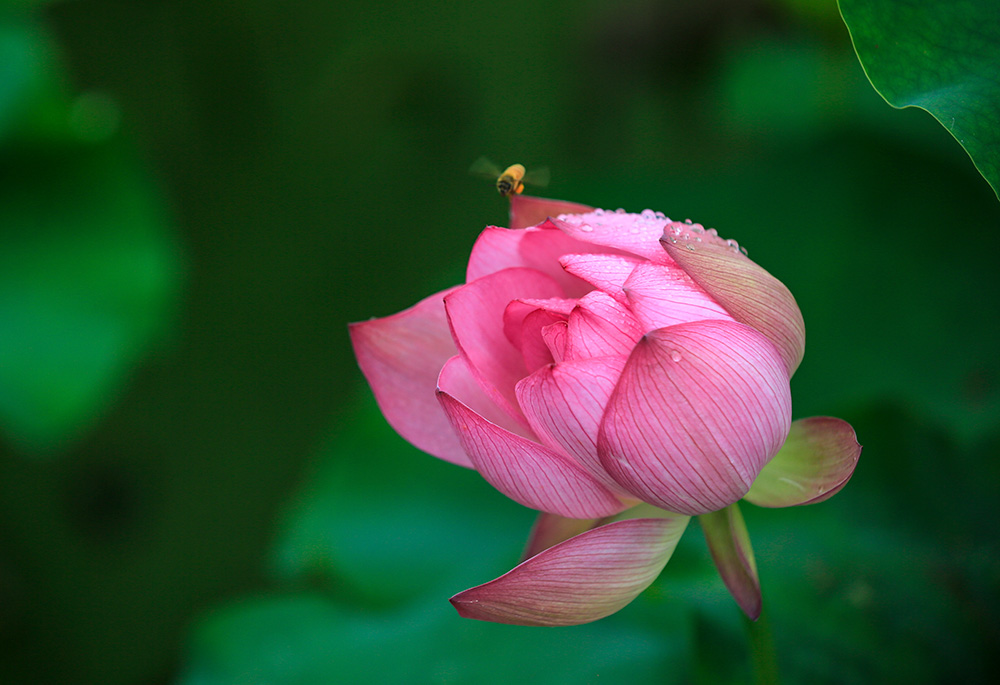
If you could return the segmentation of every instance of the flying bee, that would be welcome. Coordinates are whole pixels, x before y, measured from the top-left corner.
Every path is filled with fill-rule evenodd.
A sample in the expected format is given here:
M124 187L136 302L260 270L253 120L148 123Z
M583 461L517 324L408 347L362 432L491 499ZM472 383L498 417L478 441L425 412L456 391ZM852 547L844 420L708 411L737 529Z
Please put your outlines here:
M549 182L549 169L544 167L527 171L522 164L514 164L501 171L499 167L485 157L480 157L470 168L470 173L487 178L495 179L497 191L504 197L522 193L525 184L544 186Z

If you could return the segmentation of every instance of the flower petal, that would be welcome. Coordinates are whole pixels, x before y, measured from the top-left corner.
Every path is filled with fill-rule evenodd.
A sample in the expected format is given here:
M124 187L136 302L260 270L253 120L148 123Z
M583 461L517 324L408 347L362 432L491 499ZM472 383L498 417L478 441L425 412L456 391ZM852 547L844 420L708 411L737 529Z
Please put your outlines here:
M649 211L638 214L631 214L620 210L616 212L598 209L585 214L562 215L551 220L553 224L569 236L581 241L619 250L643 257L657 263L671 263L670 259L664 252L658 241L663 237L664 228L670 223L669 219L660 214Z
M524 298L554 298L562 295L561 288L548 276L532 269L516 268L490 274L451 291L444 299L444 303L453 337L461 354L468 362L476 378L491 399L516 418L521 418L514 394L514 384L528 374L521 351L507 339L503 331L505 309L512 300Z
M686 322L709 319L732 319L731 315L710 297L677 265L660 265L644 262L637 265L623 284L629 307L646 331Z
M813 417L794 421L785 443L776 455L762 470L744 499L759 506L780 507L810 504L826 500L843 488L852 476L862 450L857 441L855 432L848 422L833 417Z
M592 622L616 612L629 603L654 581L669 559L687 524L687 516L670 519L631 519L607 524L583 533L543 551L496 579L458 594L450 600L463 617L509 624L536 626L565 626Z
M738 604L751 620L756 620L760 614L762 602L759 580L751 544L746 526L738 505L735 503L722 510L702 515L698 517L707 540L711 554L724 583Z
M445 362L457 352L448 326L443 300L453 289L440 292L425 299L408 309L391 316L349 324L349 331L359 366L371 386L379 407L389 423L402 437L420 449L442 459L465 466L472 466L435 395L438 374Z
M510 498L529 508L573 518L594 518L614 514L625 508L624 504L592 476L568 457L535 442L506 430L487 420L445 392L439 390L438 397L474 467L495 488Z
M531 430L495 404L478 383L467 362L461 355L456 355L446 362L439 375L437 385L439 391L446 393L486 420L504 429L530 439L535 437ZM448 430L454 433L449 419ZM472 463L467 459L470 468Z
M602 416L624 366L625 356L566 361L542 368L518 383L516 390L518 401L530 426L543 442L560 448L569 454L609 489L624 495L620 487L604 470L597 453L597 437Z
M594 247L570 237L546 223L543 227L515 230L492 226L485 229L480 235L473 247L467 268L467 282L510 268L531 268L544 273L559 283L566 295L575 298L580 297L590 289L582 280L566 272L559 263L559 258L567 253L592 251Z
M703 289L732 315L734 319L760 331L778 347L790 377L794 373L802 359L805 342L805 330L801 312L793 296L786 286L728 242L697 225L690 225L674 222L666 230L661 242L666 251L692 278Z
M644 262L640 258L628 255L624 255L600 253L588 254L567 254L560 258L560 263L567 272L584 280L598 289L607 293L623 304L627 304L627 298L623 290L623 286L636 265Z
M704 320L651 331L638 343L629 358L606 409L597 441L600 460L610 475L637 498L668 510L690 515L718 510L742 498L766 462L777 452L787 436L791 419L791 400L787 373L776 348L763 335L746 325L726 320Z
M520 195L510 196L510 228L519 229L540 224L550 217L554 217L564 214L576 214L589 212L593 208L581 204L564 201Z
M628 309L609 295L600 291L592 291L582 298L569 316L565 354L565 359L578 359L614 355L627 356L635 344L642 336L644 332L640 324Z
M587 519L569 518L542 512L537 516L522 556L522 561L532 557L546 549L591 529L604 519L597 518Z

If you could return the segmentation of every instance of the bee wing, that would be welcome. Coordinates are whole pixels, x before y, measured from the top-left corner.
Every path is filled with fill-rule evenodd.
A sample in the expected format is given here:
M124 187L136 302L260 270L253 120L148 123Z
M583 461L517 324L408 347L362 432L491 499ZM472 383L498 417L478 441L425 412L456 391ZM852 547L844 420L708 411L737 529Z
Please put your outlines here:
M543 186L549 185L550 177L550 171L548 167L540 167L538 168L534 168L528 171L523 178L523 182L530 185Z
M469 167L469 173L478 176L489 178L495 181L501 174L499 167L486 157L480 157Z

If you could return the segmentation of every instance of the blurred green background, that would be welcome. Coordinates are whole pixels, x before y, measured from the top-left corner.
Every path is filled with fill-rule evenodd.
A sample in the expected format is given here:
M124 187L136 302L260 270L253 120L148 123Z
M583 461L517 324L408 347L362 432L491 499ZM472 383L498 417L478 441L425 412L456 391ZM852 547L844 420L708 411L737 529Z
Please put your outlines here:
M459 619L446 597L510 569L534 518L470 473L417 452L396 436L380 417L351 355L345 323L394 312L463 277L465 256L483 225L505 223L505 205L488 184L465 173L477 156L552 168L548 196L636 212L647 207L717 227L792 289L808 323L808 353L792 384L796 417L830 413L851 420L865 449L854 479L838 497L815 507L771 511L745 507L783 677L789 683L984 682L999 671L1000 555L995 525L1000 483L1000 380L997 245L1000 203L951 136L923 111L890 109L865 79L833 0L648 0L531 3L225 0L6 2L0 10L0 683L420 683L747 682L751 668L740 614L716 575L695 525L656 584L623 612L595 624L562 630L501 626Z

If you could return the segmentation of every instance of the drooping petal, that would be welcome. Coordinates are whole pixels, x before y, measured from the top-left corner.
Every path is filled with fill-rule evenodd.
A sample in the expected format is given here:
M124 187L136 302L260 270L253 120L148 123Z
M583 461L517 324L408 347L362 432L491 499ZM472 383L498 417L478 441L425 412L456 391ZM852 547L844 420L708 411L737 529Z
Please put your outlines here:
M500 271L471 282L452 291L444 299L445 309L458 350L468 362L475 376L489 397L516 418L520 417L514 394L514 384L528 373L520 350L506 338L503 328L505 310L512 300L527 298L553 298L562 296L561 288L548 276L532 269L518 268Z
M603 417L598 439L599 458L610 475L636 497L668 510L694 516L723 508L743 497L763 466L785 442L791 419L791 400L787 372L775 346L761 334L745 324L723 320L704 320L659 329L646 335L636 346L628 360Z
M703 229L700 225L690 225L674 222L665 231L662 244L667 253L691 276L693 280L732 315L734 319L760 331L778 347L790 377L794 373L802 359L805 342L805 329L801 312L793 296L786 286L742 253L739 248Z
M530 426L543 442L560 448L569 454L603 484L619 494L625 494L617 483L606 473L597 453L597 437L602 416L624 366L625 356L616 356L567 361L542 368L518 383L516 390L518 401Z
M631 519L607 524L583 533L543 551L496 579L458 594L450 600L463 617L509 624L536 626L565 626L592 622L616 612L629 603L653 582L668 561L687 524L687 516L671 519Z
M558 216L562 214L577 214L589 212L593 208L581 204L564 201L520 195L510 196L510 228L519 229L537 225L543 222L548 218Z
M794 421L785 443L776 455L762 470L744 499L759 506L780 507L810 504L826 500L843 488L852 476L862 450L851 424L835 417L812 417Z
M579 359L602 356L627 356L636 342L641 338L644 332L641 325L627 308L609 295L595 290L582 297L568 318L565 359Z
M682 269L675 265L660 265L644 262L637 265L626 280L623 288L630 309L646 331L682 323L707 319L723 319L732 320L731 316L699 287Z
M748 532L738 504L734 503L722 510L702 515L698 517L706 537L711 554L724 583L738 604L751 620L755 620L759 617L762 603L760 587L755 561Z
M672 263L658 243L669 220L661 214L649 211L638 214L631 214L621 211L615 212L597 209L590 213L569 215L553 218L552 223L569 236L581 241L619 250L642 257L657 263Z
M637 264L642 263L641 259L636 256L600 253L589 254L567 254L559 260L566 271L586 281L598 289L607 293L623 304L627 303L627 299L623 289L625 282Z
M435 395L438 373L449 358L457 353L448 325L443 300L453 289L440 292L425 299L408 309L391 316L350 324L349 331L359 366L371 386L379 406L386 419L401 436L420 449L442 459L465 466L471 465Z
M583 468L568 457L533 441L506 430L488 421L445 392L438 391L438 397L475 469L493 486L508 497L529 508L573 518L595 518L614 514L626 507L621 501Z
M602 519L597 518L589 519L575 519L542 512L537 517L530 534L522 556L522 561L528 559L549 548L595 527Z

